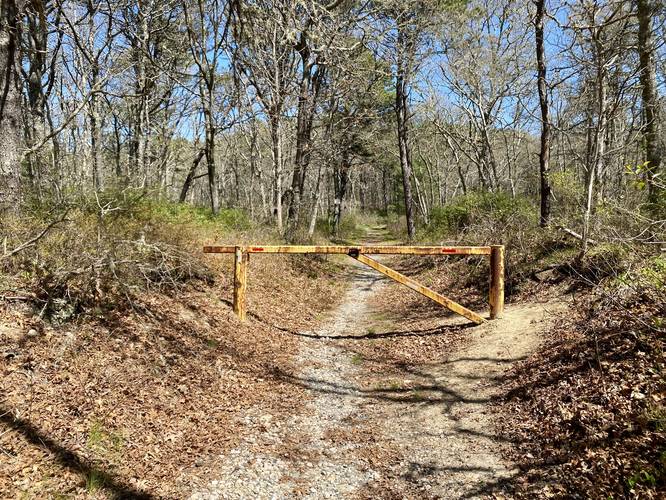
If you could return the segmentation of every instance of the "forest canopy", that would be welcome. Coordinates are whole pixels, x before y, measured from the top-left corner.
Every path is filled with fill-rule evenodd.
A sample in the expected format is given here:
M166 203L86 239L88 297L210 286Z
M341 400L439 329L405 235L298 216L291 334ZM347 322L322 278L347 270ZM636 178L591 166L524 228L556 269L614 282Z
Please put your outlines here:
M214 215L227 206L245 211L252 219L272 225L289 240L311 236L319 218L336 234L344 214L364 210L403 214L409 239L452 199L477 190L533 199L542 226L555 221L580 235L586 248L600 206L615 212L640 210L648 224L658 224L665 203L662 171L665 60L663 3L649 0L569 0L565 1L461 0L356 1L280 0L166 0L44 1L4 0L0 17L0 71L3 76L0 167L3 209L16 209L28 203L65 203L101 192L139 191L147 198L210 208Z

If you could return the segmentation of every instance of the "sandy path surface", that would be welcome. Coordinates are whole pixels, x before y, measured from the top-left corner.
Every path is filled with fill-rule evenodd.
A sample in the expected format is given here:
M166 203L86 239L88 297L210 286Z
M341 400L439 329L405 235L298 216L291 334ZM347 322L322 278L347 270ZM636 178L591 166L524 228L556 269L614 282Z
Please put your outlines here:
M444 352L442 361L410 369L408 380L398 398L395 391L388 391L365 409L381 429L378 434L382 443L379 448L393 450L393 460L383 464L382 473L388 478L382 485L369 491L381 491L382 487L413 498L473 498L482 496L517 472L512 465L502 458L502 448L508 445L497 438L492 423L492 401L498 394L498 386L504 372L516 361L525 357L539 345L540 332L562 308L559 304L509 306L503 319L465 330L469 335L466 346L450 354Z
M483 495L490 486L499 484L515 472L512 465L501 459L503 443L494 436L489 404L497 393L498 380L514 361L523 358L538 346L541 331L564 306L557 304L508 306L504 319L465 329L466 344L457 351L437 353L437 361L408 369L409 379L387 384L380 373L368 371L351 346L361 338L369 338L367 326L368 300L388 282L375 272L356 264L350 267L351 286L342 303L318 332L296 332L302 340L294 368L278 375L282 378L301 386L309 397L306 410L294 415L272 415L259 408L244 416L247 432L240 446L217 459L216 473L209 484L196 487L192 499L289 498L471 498ZM448 318L442 324L460 325L465 319Z

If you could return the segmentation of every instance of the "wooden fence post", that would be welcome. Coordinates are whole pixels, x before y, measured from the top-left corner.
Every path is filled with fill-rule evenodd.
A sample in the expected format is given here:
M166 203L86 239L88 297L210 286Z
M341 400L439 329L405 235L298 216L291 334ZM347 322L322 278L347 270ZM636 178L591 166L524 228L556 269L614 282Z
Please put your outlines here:
M246 300L247 278L247 270L249 259L249 254L246 252L244 247L236 246L235 249L234 272L234 288L233 307L234 311L240 320L244 321L246 317Z
M490 257L490 292L489 296L490 310L490 319L502 318L504 305L504 284L505 262L505 247L502 245L492 245Z

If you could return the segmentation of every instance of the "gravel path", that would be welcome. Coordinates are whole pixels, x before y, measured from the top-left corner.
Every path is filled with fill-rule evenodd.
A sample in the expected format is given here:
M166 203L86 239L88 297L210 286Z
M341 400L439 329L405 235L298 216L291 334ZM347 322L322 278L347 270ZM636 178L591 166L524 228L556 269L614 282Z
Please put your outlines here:
M504 318L467 330L470 337L466 346L452 355L443 354L441 362L427 365L410 370L410 389L397 398L394 392L389 392L364 409L380 426L377 448L393 450L394 460L384 464L380 473L389 479L382 486L401 493L407 492L409 498L435 498L452 499L481 497L498 487L518 471L503 458L503 447L510 445L500 441L494 433L492 400L498 395L500 377L513 362L525 357L539 345L541 332L555 315L562 313L564 305L556 304L520 305L507 308Z
M243 418L247 432L240 446L219 458L214 480L191 496L193 500L231 499L332 498L475 498L514 474L513 466L501 459L503 444L493 435L489 403L497 391L497 380L512 362L529 354L539 344L539 334L554 313L561 311L562 305L534 305L508 307L504 319L465 329L470 341L458 353L441 353L441 361L409 370L409 388L375 389L369 391L367 387L381 387L382 376L368 371L345 347L345 337L367 336L368 299L387 283L373 271L355 263L351 271L352 284L342 304L320 331L302 333L300 350L295 363L301 369L285 376L288 381L304 388L310 397L306 410L297 415L270 415L257 408ZM461 323L459 319L448 319L451 324Z
M384 280L371 270L358 265L353 267L352 284L343 302L325 327L315 332L304 332L295 365L303 367L292 381L303 386L312 394L306 413L290 417L285 423L276 422L272 415L253 414L245 417L245 423L249 429L263 429L262 433L249 435L240 446L220 458L216 478L204 489L192 495L191 500L235 499L322 498L348 498L366 484L378 478L378 473L357 460L354 453L356 444L340 442L329 431L359 424L349 423L362 399L362 394L352 388L346 388L351 380L358 380L361 376L350 355L336 345L335 337L354 334L358 319L366 315L368 298L382 286ZM267 454L261 450L278 450L280 444L296 436L307 436L308 443L299 442L298 454L286 460L273 453Z

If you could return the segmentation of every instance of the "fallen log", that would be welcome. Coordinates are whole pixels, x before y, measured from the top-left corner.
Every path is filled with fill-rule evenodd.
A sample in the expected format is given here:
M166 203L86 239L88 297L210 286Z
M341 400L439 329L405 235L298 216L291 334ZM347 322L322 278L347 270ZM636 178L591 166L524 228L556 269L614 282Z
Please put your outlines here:
M570 229L563 226L556 226L556 228L569 235L581 241L583 240L583 236L580 234ZM588 238L587 240L588 244L594 245L598 244L598 243L595 239Z

